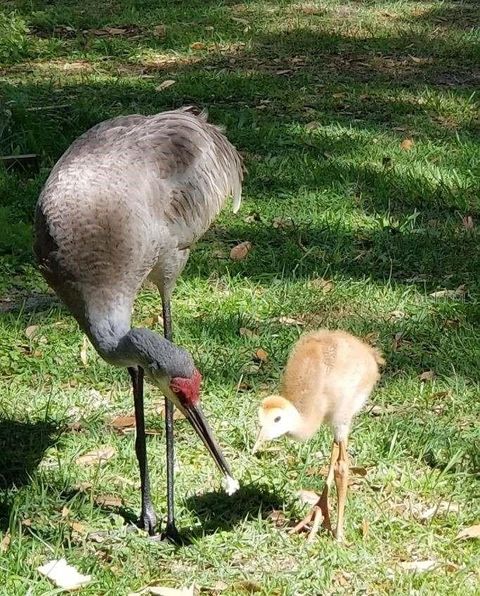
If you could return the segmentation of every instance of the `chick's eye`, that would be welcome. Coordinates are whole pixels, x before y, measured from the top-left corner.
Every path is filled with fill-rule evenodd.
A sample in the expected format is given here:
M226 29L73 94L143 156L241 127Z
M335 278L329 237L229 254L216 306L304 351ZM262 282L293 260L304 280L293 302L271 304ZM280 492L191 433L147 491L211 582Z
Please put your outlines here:
M275 416L274 422L276 423L280 421L281 419L280 415L279 417L278 415L276 418Z

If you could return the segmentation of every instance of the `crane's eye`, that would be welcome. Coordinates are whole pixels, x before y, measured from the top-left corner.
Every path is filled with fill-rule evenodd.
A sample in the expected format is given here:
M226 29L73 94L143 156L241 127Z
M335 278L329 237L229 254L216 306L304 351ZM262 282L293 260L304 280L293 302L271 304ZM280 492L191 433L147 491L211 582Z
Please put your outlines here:
M280 421L281 420L281 416L277 416L276 418L275 416L274 422L276 423Z

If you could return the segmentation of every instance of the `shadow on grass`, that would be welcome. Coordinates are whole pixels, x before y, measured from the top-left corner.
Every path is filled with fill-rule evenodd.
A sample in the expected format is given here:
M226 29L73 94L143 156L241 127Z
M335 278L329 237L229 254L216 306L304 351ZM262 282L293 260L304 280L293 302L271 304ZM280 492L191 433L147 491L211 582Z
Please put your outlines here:
M58 433L57 428L53 423L47 421L35 422L23 422L7 419L0 419L0 529L5 529L8 525L14 490L29 484L33 475L38 467L46 450L56 442Z
M200 528L192 530L184 529L182 534L188 542L207 534L212 534L220 530L231 530L236 525L246 519L252 517L265 519L272 511L281 507L282 501L277 494L273 494L267 487L255 484L249 484L240 488L234 495L230 496L223 491L218 491L193 496L187 499L186 504L187 508L197 516L201 524Z

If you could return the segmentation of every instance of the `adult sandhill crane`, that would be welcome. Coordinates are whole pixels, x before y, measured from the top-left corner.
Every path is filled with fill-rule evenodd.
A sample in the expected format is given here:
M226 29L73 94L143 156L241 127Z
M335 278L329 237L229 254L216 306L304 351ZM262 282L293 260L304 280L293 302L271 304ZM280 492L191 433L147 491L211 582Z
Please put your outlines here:
M353 418L363 406L379 378L379 365L385 363L379 352L352 335L342 331L319 330L302 336L295 345L289 357L282 380L280 395L273 395L264 399L259 410L260 429L253 451L257 451L263 442L285 435L301 441L306 440L314 435L324 421L333 429L334 440L331 453L331 460L325 487L318 501L311 511L292 531L297 532L307 527L313 519L309 540L313 539L322 521L325 528L330 530L328 495L334 478L337 490L338 505L336 535L338 542L343 540L344 512L347 492L349 467L347 449L347 440Z
M234 213L239 209L241 199L242 165L238 152L217 127L208 123L204 113L198 114L190 107L149 116L133 115L115 118L98 124L74 141L54 167L39 197L35 221L36 234L35 251L40 268L46 280L67 306L102 358L114 365L128 368L133 387L136 423L136 453L140 470L142 503L140 524L152 535L156 524L156 516L151 500L145 437L143 390L143 374L163 391L166 399L167 487L167 537L177 538L174 515L173 452L173 409L175 405L183 412L205 444L227 481L227 491L233 491L237 485L202 413L199 403L201 377L190 354L172 343L171 296L176 280L186 264L191 246L204 234L228 197L232 195ZM161 294L165 339L148 329L131 329L131 315L135 297L147 277L156 284Z

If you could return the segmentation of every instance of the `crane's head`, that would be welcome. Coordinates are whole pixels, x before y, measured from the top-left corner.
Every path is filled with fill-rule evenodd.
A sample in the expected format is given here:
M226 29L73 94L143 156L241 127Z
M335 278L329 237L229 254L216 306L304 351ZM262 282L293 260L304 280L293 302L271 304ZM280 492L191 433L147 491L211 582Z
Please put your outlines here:
M263 400L259 409L258 414L260 427L256 441L252 451L254 453L266 442L287 434L294 435L299 426L301 421L299 412L291 402L279 395L271 395Z
M200 406L200 391L202 376L195 366L193 359L189 352L147 329L132 329L128 334L128 353L136 358L136 362L144 368L145 374L150 381L160 388L165 397L175 404L188 420L207 448L221 472L226 477L227 491L231 493L238 488L238 483L233 479L228 465L216 441Z

